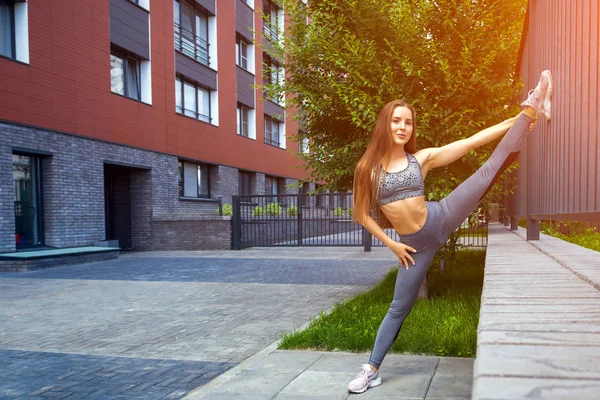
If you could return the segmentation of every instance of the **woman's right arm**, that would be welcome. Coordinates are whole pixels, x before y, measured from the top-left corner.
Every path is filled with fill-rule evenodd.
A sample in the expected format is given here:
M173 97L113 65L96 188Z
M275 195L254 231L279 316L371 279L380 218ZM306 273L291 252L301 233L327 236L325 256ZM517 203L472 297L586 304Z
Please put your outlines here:
M361 220L361 224L374 236L382 242L398 256L401 266L402 264L407 270L410 261L415 266L414 259L410 256L409 252L416 253L415 249L402 243L397 242L389 237L371 216L364 216Z

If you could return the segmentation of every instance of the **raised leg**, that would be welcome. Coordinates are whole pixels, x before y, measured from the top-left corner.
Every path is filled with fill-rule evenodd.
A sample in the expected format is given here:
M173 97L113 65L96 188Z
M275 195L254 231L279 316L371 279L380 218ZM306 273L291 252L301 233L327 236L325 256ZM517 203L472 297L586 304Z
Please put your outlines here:
M445 217L446 222L444 238L448 237L474 210L479 202L491 188L499 176L515 159L523 145L530 130L530 125L536 121L525 113L521 113L514 124L504 136L488 160L472 175L460 185L449 195L439 202Z

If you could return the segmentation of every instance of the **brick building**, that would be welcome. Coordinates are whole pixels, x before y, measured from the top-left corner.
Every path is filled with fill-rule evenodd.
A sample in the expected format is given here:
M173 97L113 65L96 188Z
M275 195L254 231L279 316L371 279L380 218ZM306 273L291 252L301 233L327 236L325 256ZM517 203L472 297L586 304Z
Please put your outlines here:
M81 0L0 0L0 254L42 246L62 248L90 245L96 241L118 239L121 247L139 250L229 248L230 219L218 215L219 199L228 204L235 194L291 193L285 186L305 177L297 156L296 123L284 110L283 99L263 100L261 86L263 79L281 79L285 72L260 46L263 30L275 41L284 29L284 12L269 0Z

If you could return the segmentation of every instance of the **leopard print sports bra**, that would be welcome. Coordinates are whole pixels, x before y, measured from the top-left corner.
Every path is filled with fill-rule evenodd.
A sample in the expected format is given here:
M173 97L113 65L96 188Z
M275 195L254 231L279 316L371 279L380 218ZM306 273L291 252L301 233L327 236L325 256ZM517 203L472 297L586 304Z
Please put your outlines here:
M379 206L390 203L395 201L424 195L424 183L421 168L415 157L411 154L407 153L408 162L408 166L401 171L389 173L383 170L380 180L377 202Z

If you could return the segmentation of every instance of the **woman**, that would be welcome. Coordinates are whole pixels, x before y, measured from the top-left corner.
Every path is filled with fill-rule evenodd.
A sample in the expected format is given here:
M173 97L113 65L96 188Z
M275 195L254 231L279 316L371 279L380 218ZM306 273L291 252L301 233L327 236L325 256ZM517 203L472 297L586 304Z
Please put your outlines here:
M382 383L377 373L384 357L399 333L400 327L412 308L433 256L449 235L470 215L504 169L514 160L539 114L550 119L550 100L552 92L552 79L549 71L543 71L536 87L522 104L526 108L518 116L481 131L466 139L459 140L439 148L429 148L416 151L415 124L415 113L411 106L399 100L390 102L381 110L368 148L357 164L355 172L353 193L354 207L354 219L380 240L398 256L400 263L393 300L388 312L380 326L368 364L364 364L360 373L347 387L351 393L361 393ZM499 137L507 132L490 157L475 173L440 202L426 202L424 196L424 179L431 169L444 166L462 157L470 151ZM393 228L398 232L401 242L396 242L384 233L384 228Z

